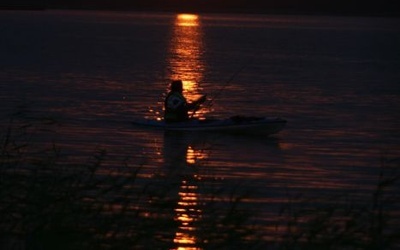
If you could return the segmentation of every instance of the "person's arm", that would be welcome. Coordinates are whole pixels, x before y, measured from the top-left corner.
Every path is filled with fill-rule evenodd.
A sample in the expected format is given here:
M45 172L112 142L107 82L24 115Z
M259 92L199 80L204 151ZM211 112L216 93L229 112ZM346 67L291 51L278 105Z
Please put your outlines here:
M201 96L198 100L197 98L197 100L187 104L187 108L188 110L192 110L198 108L198 106L205 102L206 100L206 95Z

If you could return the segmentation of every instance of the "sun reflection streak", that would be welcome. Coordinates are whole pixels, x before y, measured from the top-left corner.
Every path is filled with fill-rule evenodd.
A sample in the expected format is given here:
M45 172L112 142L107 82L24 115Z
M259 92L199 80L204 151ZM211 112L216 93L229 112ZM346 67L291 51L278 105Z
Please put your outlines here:
M175 235L174 241L177 245L176 249L181 250L196 250L201 249L197 245L197 239L195 235L196 229L195 224L201 217L201 209L198 208L198 198L197 191L198 187L196 185L190 184L184 179L181 184L179 195L179 201L175 210L176 215L175 220L179 223L179 227Z
M178 14L175 18L169 49L169 55L167 60L168 66L168 78L171 80L181 79L184 86L184 94L188 101L193 101L201 96L202 89L199 84L203 79L203 75L205 68L203 57L204 50L203 39L203 34L201 26L200 18L198 15L190 14ZM205 109L203 109L196 113L195 117L204 117L204 114L209 112Z
M183 250L197 250L201 249L196 234L198 230L196 224L202 217L202 212L200 205L197 181L202 180L197 174L190 174L183 179L180 186L179 194L179 199L175 208L175 221L179 223L178 229L175 234L174 242L176 245L176 249ZM199 161L206 158L207 154L200 150L196 150L191 146L187 144L186 155L186 167L191 167Z
M192 101L198 98L203 94L203 90L200 85L203 79L203 74L205 70L205 66L203 56L204 51L203 38L200 16L191 14L178 14L175 18L168 52L167 65L168 63L167 75L170 80L174 80L178 79L182 80L184 89L184 94L188 101ZM199 205L198 188L196 182L200 178L194 174L189 174L182 180L179 191L179 199L176 205L174 219L179 225L174 237L175 249L186 250L201 249L196 234L198 230L196 225L201 218L202 212ZM205 152L198 151L189 145L187 145L185 154L183 154L186 167L190 168L200 160L206 158ZM204 118L204 115L210 111L202 109L194 116L198 118Z
M198 150L193 149L191 146L188 146L187 150L186 159L186 163L189 164L196 164L198 160L206 159L207 155L205 152Z

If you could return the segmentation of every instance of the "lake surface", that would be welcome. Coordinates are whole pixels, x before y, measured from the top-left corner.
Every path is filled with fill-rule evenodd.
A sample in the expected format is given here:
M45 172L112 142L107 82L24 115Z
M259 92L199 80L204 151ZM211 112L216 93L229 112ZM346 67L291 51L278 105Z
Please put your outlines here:
M98 171L99 175L124 175L139 166L137 185L170 188L165 197L171 197L169 216L177 225L170 236L161 237L170 249L207 249L207 240L199 241L200 222L211 216L201 205L209 202L217 193L222 195L218 201L228 207L232 206L232 197L240 196L240 208L253 215L247 223L259 227L258 234L268 243L283 233L280 225L288 223L282 212L289 204L311 199L305 206L335 202L350 204L368 203L376 188L384 159L398 165L400 150L400 20L385 18L301 16L227 15L210 14L184 15L152 13L56 11L34 12L0 12L0 108L2 135L11 127L29 123L29 145L35 149L60 148L62 162L87 163L100 150L107 151L107 159ZM220 118L238 115L282 117L288 121L286 129L271 137L261 137L218 134L171 134L132 126L129 121L142 118L158 119L162 117L162 107L171 79L183 79L186 97L191 101L206 92L210 100L195 116ZM391 205L392 223L399 220L398 202ZM399 181L389 187L399 199ZM148 207L148 200L143 200L140 206Z

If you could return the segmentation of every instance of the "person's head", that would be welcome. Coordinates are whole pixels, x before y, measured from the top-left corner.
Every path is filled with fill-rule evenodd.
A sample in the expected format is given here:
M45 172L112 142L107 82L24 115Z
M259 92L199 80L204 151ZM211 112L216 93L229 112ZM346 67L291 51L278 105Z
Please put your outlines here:
M173 81L172 82L170 87L172 92L173 91L182 92L183 90L183 84L181 80L175 80Z

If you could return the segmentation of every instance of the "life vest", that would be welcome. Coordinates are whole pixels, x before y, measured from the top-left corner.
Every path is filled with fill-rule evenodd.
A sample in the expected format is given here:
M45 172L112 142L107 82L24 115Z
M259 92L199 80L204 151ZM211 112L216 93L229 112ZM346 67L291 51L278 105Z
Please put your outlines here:
M177 92L173 91L175 92L170 92L167 96L164 103L164 120L167 122L175 122L184 121L189 119L187 106L187 102L185 98L181 93Z

